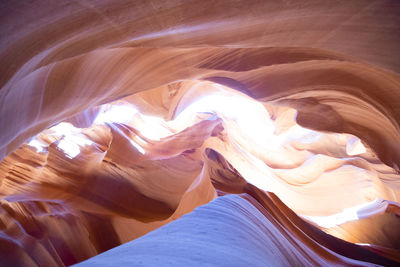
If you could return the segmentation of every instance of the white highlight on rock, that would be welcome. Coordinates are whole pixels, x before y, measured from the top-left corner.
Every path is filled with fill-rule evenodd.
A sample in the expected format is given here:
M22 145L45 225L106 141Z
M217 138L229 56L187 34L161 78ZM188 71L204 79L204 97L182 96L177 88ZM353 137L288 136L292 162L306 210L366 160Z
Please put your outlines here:
M262 104L248 97L239 95L230 95L218 93L214 93L203 97L193 103L185 109L176 117L175 121L189 121L198 113L214 113L223 119L236 122L239 127L241 132L248 138L257 144L270 146L274 145L271 141L275 128L271 120L268 112ZM217 87L220 85L214 85Z
M58 147L62 149L68 156L69 158L73 158L77 156L80 152L80 149L78 145L71 142L67 140L63 139L58 143Z
M62 149L69 158L75 158L80 152L82 146L91 145L93 142L85 137L85 136L81 134L81 129L75 127L69 123L62 122L48 130L54 131L53 135L62 137L57 146Z
M386 210L388 203L380 199L375 199L375 200L368 202L349 208L344 209L342 212L328 216L301 216L306 219L315 223L321 227L328 228L334 227L342 224L347 222L361 219L369 217L376 214L382 213Z
M28 143L28 145L36 148L36 152L38 153L43 152L46 150L43 148L47 147L47 144L46 144L41 141L36 138L38 137L35 137L31 139Z
M167 122L161 118L153 116L151 116L140 114L140 117L141 121L137 120L135 121L135 125L137 125L139 132L144 136L149 139L155 140L159 140L162 138L172 135L173 133L168 129Z
M371 244L365 243L354 243L361 246L371 246Z
M108 104L104 106L103 107L94 121L94 124L102 124L106 122L126 123L127 122L133 119L133 116L137 114L138 110L132 105L108 105Z
M145 115L140 113L136 107L131 104L127 103L122 104L114 104L116 105L108 104L104 105L95 120L94 124L115 123L124 123L128 124L134 122L135 127L141 134L147 138L154 140L160 140L160 139L171 135L173 133L166 127L167 123L162 119L157 117Z
M322 133L311 130L300 126L300 125L296 124L288 129L288 130L280 134L278 138L280 139L280 143L285 144L283 143L288 143L292 141L300 142L304 144L310 144L315 142L319 140L323 135Z
M141 154L145 154L145 150L138 144L132 140L130 140L130 142Z
M349 138L346 145L346 152L349 156L353 156L365 153L366 152L366 148L365 147L362 143L360 139L354 136L353 136Z

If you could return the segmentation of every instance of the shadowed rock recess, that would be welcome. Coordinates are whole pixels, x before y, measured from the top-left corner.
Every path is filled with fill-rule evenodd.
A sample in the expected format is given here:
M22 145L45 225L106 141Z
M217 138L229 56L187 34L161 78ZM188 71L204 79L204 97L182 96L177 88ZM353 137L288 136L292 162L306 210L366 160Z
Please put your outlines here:
M78 1L0 1L0 266L246 266L400 266L400 0L274 1L177 0L165 1L77 0Z

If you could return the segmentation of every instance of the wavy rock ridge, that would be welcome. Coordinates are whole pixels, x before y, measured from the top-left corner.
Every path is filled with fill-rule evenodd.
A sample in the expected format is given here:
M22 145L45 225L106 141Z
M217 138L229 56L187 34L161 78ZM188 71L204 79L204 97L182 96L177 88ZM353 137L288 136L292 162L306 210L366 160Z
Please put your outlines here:
M237 2L185 1L152 2L98 1L47 4L41 1L0 4L1 32L5 37L0 38L0 198L0 244L1 264L12 266L63 266L78 263L114 247L119 246L82 264L110 264L121 263L186 265L192 263L263 266L267 263L285 265L396 265L400 262L399 199L400 134L399 130L400 60L395 52L400 42L400 4L395 1L345 1L329 2L315 1L267 3L256 1ZM116 107L122 111L112 115Z

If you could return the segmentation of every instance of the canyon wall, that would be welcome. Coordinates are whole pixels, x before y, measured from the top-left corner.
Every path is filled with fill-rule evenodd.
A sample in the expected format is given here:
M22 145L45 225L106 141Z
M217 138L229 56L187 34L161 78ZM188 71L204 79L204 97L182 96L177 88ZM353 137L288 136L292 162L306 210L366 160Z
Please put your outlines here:
M254 265L274 264L333 265L395 265L399 263L400 169L400 54L400 1L201 1L78 1L71 2L21 1L0 3L0 242L1 264L8 266L60 266L76 264L114 247L118 247L85 263L108 264L134 262L139 265L169 264ZM99 116L113 106L131 106L138 110L127 121L112 119L98 123ZM316 219L339 214L361 205L367 205L354 212L352 220L323 226ZM73 146L78 154L68 154L65 144ZM211 106L193 108L202 99ZM61 124L69 134L59 132L53 127ZM32 145L31 140L41 144L41 151ZM228 112L222 111L229 105L234 105Z

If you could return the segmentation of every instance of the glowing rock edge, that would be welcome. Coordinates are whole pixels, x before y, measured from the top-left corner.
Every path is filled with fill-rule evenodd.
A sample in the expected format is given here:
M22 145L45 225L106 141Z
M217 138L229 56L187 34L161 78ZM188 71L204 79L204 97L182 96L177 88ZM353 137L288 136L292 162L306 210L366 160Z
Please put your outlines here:
M400 154L400 53L400 2L396 1L287 1L123 1L58 1L52 4L37 0L3 2L0 7L0 266L130 265L135 266L174 265L242 266L311 265L399 266L400 262L400 182L399 178Z

